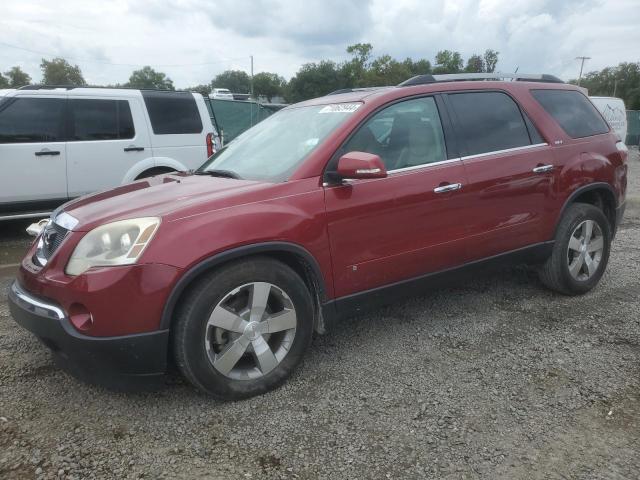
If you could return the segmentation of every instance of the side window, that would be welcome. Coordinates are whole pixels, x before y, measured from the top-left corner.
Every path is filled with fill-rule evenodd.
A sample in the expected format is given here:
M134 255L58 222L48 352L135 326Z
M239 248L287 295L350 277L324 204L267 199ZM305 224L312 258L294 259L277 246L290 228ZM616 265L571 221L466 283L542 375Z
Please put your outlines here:
M70 99L69 103L71 119L71 140L80 141L129 139L134 137L135 133L130 109L128 101L124 100L84 99Z
M580 92L573 90L558 90L546 89L544 90L531 90L533 96L542 106L558 123L565 132L572 138L580 138L600 134L607 133L610 129L594 105Z
M202 132L203 127L198 108L195 99L191 93L185 92L169 92L143 91L142 93L149 115L153 131L155 135L172 134L196 134Z
M342 152L359 151L380 155L388 171L421 165L446 160L447 156L443 130L435 101L431 96L402 102L392 105L377 113L361 126L342 148Z
M532 143L520 110L516 103L506 94L498 92L472 92L450 94L449 99L457 118L461 138L467 146L467 155L473 155L502 150L528 145Z
M55 98L29 98L20 97L5 100L0 106L0 143L37 143L65 141L64 134L64 119L65 99Z

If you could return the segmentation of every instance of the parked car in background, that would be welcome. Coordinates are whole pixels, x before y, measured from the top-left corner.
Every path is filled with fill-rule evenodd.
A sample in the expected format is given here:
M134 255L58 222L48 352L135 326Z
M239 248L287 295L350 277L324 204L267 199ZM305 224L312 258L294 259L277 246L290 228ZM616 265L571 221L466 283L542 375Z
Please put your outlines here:
M625 105L623 100L619 98L598 96L590 96L589 98L596 107L601 113L607 122L624 143L626 139L627 135L627 118Z
M212 98L216 99L229 100L234 100L234 96L233 94L230 90L223 88L214 88L210 94L209 96Z
M595 287L606 270L612 241L625 209L628 151L583 92L548 75L511 75L520 81L475 81L507 76L492 74L418 76L392 88L329 95L287 107L236 138L194 173L166 174L70 202L52 216L23 260L8 297L13 318L54 351L57 360L82 377L113 384L129 379L138 384L160 378L171 358L194 387L221 399L237 399L263 393L285 382L308 349L314 332L322 333L333 321L451 279L453 275L499 262L536 264L544 285L565 295L582 295ZM367 325L349 325L367 331Z
M198 93L104 88L62 88L34 86L8 91L0 100L0 219L39 217L70 199L92 192L108 189L138 179L172 171L183 171L197 168L214 153L217 135L202 96Z

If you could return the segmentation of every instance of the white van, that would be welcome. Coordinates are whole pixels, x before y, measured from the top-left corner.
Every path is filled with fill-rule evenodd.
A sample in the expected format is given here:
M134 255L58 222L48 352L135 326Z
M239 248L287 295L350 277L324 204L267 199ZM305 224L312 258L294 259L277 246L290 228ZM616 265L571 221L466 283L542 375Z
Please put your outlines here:
M0 97L0 219L42 217L67 200L92 192L107 189L138 179L171 171L180 171L198 168L214 152L219 141L202 96L198 93L149 90L73 87L62 88L31 86L15 90L5 90Z
M605 119L624 143L627 135L627 124L626 109L623 100L619 98L598 96L590 96L589 98L596 107L602 114Z

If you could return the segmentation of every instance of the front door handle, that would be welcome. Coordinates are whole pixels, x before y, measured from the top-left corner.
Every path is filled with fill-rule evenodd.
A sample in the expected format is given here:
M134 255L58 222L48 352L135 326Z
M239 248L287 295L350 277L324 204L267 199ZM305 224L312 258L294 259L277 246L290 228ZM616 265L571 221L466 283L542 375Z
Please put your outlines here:
M532 169L532 171L535 173L543 173L548 172L553 170L554 166L552 165L540 165Z
M47 149L43 149L43 150L36 152L35 151L35 156L56 156L60 155L60 151L52 151Z
M462 184L460 183L452 183L454 184L450 184L444 185L434 188L434 193L443 193L458 190L462 188Z
M144 147L128 146L130 147L125 147L124 150L125 152L138 151L144 151L145 149Z

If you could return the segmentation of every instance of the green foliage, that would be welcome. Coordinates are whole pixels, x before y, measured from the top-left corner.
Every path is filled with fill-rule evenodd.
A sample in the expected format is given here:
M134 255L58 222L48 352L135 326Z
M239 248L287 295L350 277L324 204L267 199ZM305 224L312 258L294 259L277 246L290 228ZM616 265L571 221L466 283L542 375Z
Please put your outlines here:
M9 88L9 80L2 75L2 73L0 73L0 89L7 88Z
M483 55L484 65L484 71L488 73L494 73L495 69L498 62L498 58L499 52L491 49L487 49Z
M40 65L43 75L42 84L49 85L87 85L78 66L69 64L64 58L55 58L50 61L43 59Z
M462 72L463 66L463 60L459 52L447 50L442 50L437 53L435 59L436 66L433 70L433 73L440 74L453 74Z
M350 60L337 64L331 61L305 64L290 81L285 90L286 101L295 102L324 95L330 92L345 88L396 85L416 75L434 73L450 73L494 71L498 58L498 52L487 50L483 56L477 55L470 56L465 69L463 58L459 52L444 50L438 52L435 59L435 67L426 59L414 60L410 58L400 61L386 54L373 58L372 54L373 46L368 43L360 43L347 47L347 52L353 56Z
M5 72L9 83L9 88L19 88L31 84L32 80L31 77L18 66L13 66L9 71Z
M205 85L197 85L193 87L189 87L185 89L185 90L199 93L204 96L205 95L209 95L211 91L211 85L207 84Z
M146 89L174 90L173 81L162 72L157 72L149 66L144 66L142 69L134 71L131 75L128 82L124 85L127 87Z
M324 60L318 63L308 63L303 65L293 78L289 81L285 94L286 100L290 102L298 102L307 99L325 95L333 91L346 87L348 83L343 74L340 67L333 61Z
M246 72L237 70L227 70L216 76L211 83L211 88L227 88L233 93L250 93L250 86L251 82L249 76Z
M485 71L485 64L483 59L480 55L474 54L467 60L467 64L465 68L465 72L472 73L479 73Z
M622 99L625 103L626 108L632 110L640 110L640 62L630 63L624 62L615 67L608 67L601 70L587 73L581 80L581 86L588 89L589 95L594 96L614 96ZM569 82L577 85L577 80L573 79Z
M254 88L254 93L256 97L263 96L270 102L274 96L282 95L287 81L282 77L274 73L262 72L255 75L253 80Z

